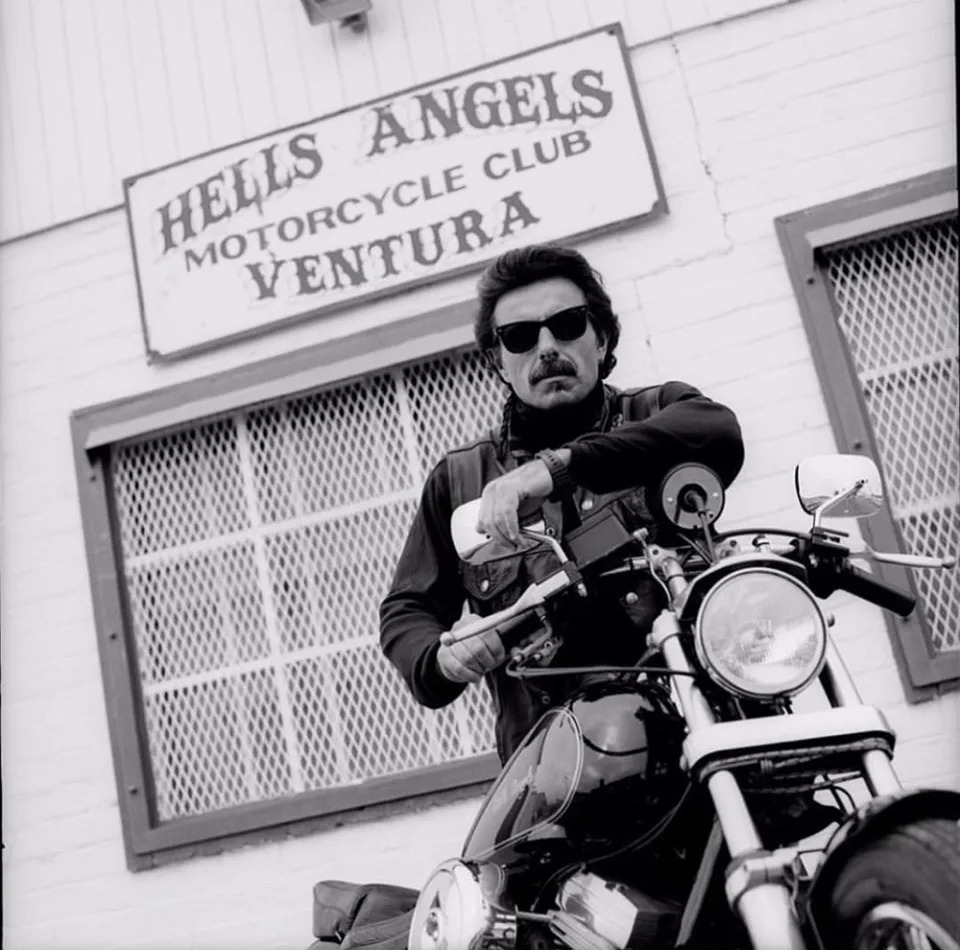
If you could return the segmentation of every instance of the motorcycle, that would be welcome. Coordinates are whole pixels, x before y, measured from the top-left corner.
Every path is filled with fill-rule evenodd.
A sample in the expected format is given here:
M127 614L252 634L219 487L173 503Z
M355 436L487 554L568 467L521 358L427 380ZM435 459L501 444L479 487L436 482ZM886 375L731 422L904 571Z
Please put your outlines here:
M409 950L606 950L670 946L799 950L960 949L960 794L935 790L904 792L891 764L896 736L881 711L863 704L830 636L831 620L817 601L840 589L905 617L916 600L853 563L860 559L924 568L952 568L955 559L879 553L822 522L827 517L867 517L884 504L879 471L868 457L839 455L804 459L795 470L799 504L813 519L809 532L770 529L714 530L725 500L717 475L700 465L679 465L661 483L660 514L672 527L671 546L653 542L647 529L629 532L608 506L559 543L535 525L523 528L520 548L552 550L557 570L529 588L513 606L445 634L448 642L496 629L508 649L507 675L530 678L572 672L551 667L565 635L563 617L578 616L588 636L591 601L604 578L655 578L667 602L647 638L647 651L635 666L578 668L584 684L560 706L547 711L510 758L480 808L459 857L444 861L428 879L413 907L408 940ZM475 565L506 555L503 547L475 530L478 502L456 510L451 529L459 555ZM826 708L797 711L793 698L820 683ZM856 805L850 789L865 784L869 799Z

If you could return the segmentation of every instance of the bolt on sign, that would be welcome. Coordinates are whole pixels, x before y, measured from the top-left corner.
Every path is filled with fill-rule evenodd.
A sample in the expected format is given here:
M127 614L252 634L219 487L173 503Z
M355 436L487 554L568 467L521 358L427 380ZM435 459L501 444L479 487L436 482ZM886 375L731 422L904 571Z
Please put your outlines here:
M152 360L177 357L294 320L313 317L410 287L476 269L509 248L536 242L576 238L623 226L666 209L620 27L615 25L129 178L124 183L147 353Z

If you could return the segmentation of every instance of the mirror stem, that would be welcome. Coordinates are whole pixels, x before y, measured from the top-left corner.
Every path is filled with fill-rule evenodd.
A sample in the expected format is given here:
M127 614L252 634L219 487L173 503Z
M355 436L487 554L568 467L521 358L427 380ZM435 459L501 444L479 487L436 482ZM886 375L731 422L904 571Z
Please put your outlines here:
M856 495L866 483L866 479L858 479L848 487L837 493L819 506L814 513L813 528L816 529L820 527L821 520L825 511L839 502Z
M716 561L716 554L713 540L711 535L709 515L702 505L698 507L697 515L700 520L705 542L711 561L712 562Z

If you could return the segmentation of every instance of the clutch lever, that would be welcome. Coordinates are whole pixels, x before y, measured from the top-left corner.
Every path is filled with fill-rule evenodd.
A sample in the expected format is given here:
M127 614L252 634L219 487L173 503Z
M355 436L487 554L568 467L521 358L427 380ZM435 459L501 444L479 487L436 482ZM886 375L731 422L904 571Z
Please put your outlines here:
M470 623L441 634L440 641L442 645L448 645L480 635L499 626L523 613L528 612L544 604L547 598L567 588L575 587L579 590L583 586L579 573L569 560L563 568L540 582L531 584L511 606Z

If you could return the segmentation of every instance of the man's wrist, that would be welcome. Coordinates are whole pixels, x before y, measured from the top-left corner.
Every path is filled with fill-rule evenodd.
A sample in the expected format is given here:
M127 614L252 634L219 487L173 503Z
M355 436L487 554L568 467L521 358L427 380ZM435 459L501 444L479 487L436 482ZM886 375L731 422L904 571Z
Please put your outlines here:
M440 653L442 649L442 644L437 649L434 656L434 668L439 677L446 683L452 684L456 682L447 675L441 662Z
M438 643L436 648L433 652L432 666L433 670L432 682L433 686L433 694L437 697L442 697L441 704L445 704L456 698L465 687L466 683L453 678L446 672L440 660L440 651L444 648Z
M556 500L573 494L576 487L570 476L568 465L570 454L569 450L563 449L556 450L546 449L537 453L535 457L544 463L551 478L553 487L548 500Z

